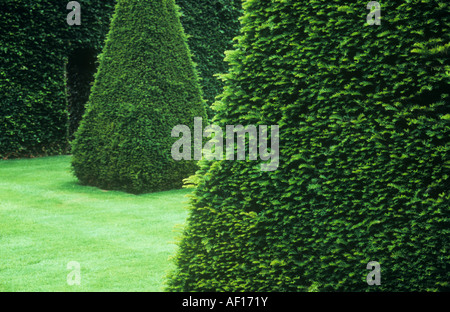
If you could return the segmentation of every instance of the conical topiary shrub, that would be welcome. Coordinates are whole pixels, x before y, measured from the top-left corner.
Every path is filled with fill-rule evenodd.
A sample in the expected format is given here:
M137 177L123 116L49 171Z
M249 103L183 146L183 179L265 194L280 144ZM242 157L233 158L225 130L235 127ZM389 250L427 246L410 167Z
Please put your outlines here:
M192 197L190 215L176 258L176 269L168 280L168 290L175 291L414 291L449 290L450 237L449 228L450 214L449 169L450 162L449 75L450 7L446 1L382 2L381 25L367 23L367 3L343 1L262 1L246 0L241 33L235 51L227 56L231 67L223 94L216 106L218 110L214 122L220 126L242 124L280 125L280 164L276 171L261 172L258 162L222 160L203 164L197 178L197 188ZM378 284L377 264L382 271Z
M177 124L193 125L194 117L203 117L205 112L197 77L179 18L177 8L173 0L120 0L117 4L103 53L99 58L100 63L85 114L73 142L73 170L81 183L108 189L122 190L134 193L139 193L176 188L182 186L182 179L195 172L196 164L192 161L174 161L171 156L171 147L176 138L171 137L171 129Z

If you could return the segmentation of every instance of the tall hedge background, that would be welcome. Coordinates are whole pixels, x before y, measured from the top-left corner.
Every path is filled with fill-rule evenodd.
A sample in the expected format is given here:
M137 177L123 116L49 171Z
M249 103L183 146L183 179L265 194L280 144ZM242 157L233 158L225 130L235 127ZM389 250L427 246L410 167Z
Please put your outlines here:
M224 84L216 75L227 72L227 65L224 61L224 52L232 48L232 39L238 35L240 25L238 19L242 14L242 0L177 0L176 3L180 6L182 14L181 19L185 31L188 35L188 43L193 55L193 59L198 65L197 70L201 79L202 90L209 117L211 118L214 113L210 108L216 96L220 94Z
M80 1L82 8L82 26L69 26L65 20L69 11L66 8L68 1L61 0L55 1L42 0L30 1L17 1L7 0L0 3L0 79L0 158L51 154L64 152L67 148L68 120L64 65L70 55L78 49L82 50L89 49L99 52L103 44L104 37L109 26L109 21L114 5L114 0L101 1L87 0ZM77 102L76 96L85 97L85 94L72 94L71 101ZM76 72L68 79L77 80ZM90 85L88 80L84 85Z
M52 1L48 0L25 1L5 0L0 3L0 91L0 158L26 157L64 153L69 149L68 140L72 139L84 112L84 106L88 99L97 65L97 56L101 51L116 1L80 0L81 10L81 26L69 26L66 22L68 11L65 7L69 1L63 0ZM183 13L181 18L186 31L190 35L189 40L194 60L198 65L207 106L211 104L215 96L219 93L222 81L214 78L214 74L223 72L225 68L223 52L231 46L231 41L239 27L237 18L241 13L240 2L235 0L220 0L196 1L178 0Z
M275 172L261 172L257 161L218 161L201 163L202 169L192 181L197 187L191 199L190 214L175 260L177 267L168 279L168 291L431 291L450 289L449 210L450 205L449 180L449 71L450 14L447 1L426 1L382 2L381 26L366 25L367 3L342 1L265 1L245 0L241 34L234 50L228 54L230 69L222 96L215 104L217 112L214 123L223 127L228 124L280 125L280 166ZM373 260L381 265L381 286L368 286L366 278L370 271L366 267Z

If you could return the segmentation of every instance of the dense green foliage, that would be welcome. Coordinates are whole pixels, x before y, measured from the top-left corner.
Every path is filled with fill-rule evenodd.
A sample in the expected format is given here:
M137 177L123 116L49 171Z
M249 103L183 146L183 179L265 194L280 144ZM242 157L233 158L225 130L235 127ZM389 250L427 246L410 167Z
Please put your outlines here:
M227 55L231 67L223 94L216 103L217 113L214 123L223 126L227 124L280 125L280 167L274 172L262 172L257 161L227 161L203 162L195 181L197 188L191 200L191 211L176 259L177 268L170 277L168 289L186 291L305 291L312 288L324 291L423 291L450 290L449 211L450 125L448 84L450 67L448 52L450 35L449 4L445 1L426 1L382 2L382 25L368 26L366 3L342 1L264 1L246 0L242 28L235 51ZM378 261L381 267L381 285L369 286L365 279L370 271L366 267L370 261Z
M213 112L208 107L214 102L214 98L221 93L223 86L223 82L216 77L216 74L227 72L227 65L224 61L224 51L229 50L232 46L232 39L238 34L239 28L239 23L238 19L242 13L242 0L177 0L176 3L180 6L182 14L181 19L182 24L188 37L188 43L193 55L193 60L198 65L197 69L201 78L201 82L203 94L208 110L208 115L212 116Z
M194 68L184 32L173 0L143 1L122 0L118 2L100 61L99 67L83 119L75 135L73 146L73 166L75 174L82 183L109 189L115 189L138 193L176 188L182 186L182 180L195 172L196 163L190 160L176 161L172 159L171 148L176 139L171 137L171 129L177 125L186 125L193 129L194 117L206 117L197 74Z
M11 1L0 2L0 83L0 158L59 153L67 148L67 106L64 76L64 65L67 60L67 56L72 54L78 49L89 49L98 52L103 43L113 8L114 0L103 1L89 0L82 1L82 26L69 26L65 20L69 11L66 8L68 1L61 0ZM76 103L76 95L72 94Z
M45 0L27 1L5 0L0 3L0 91L0 158L7 158L61 153L67 149L67 139L71 140L78 127L89 96L94 74L97 69L97 55L101 52L116 0L87 0L79 1L81 8L81 26L69 26L66 21L68 0ZM223 83L213 75L226 71L223 52L231 46L231 40L237 33L239 27L240 1L234 0L218 0L202 1L180 0L176 2L181 7L183 14L181 18L184 27L189 35L188 42L193 52L193 59L197 64L207 108L221 89Z

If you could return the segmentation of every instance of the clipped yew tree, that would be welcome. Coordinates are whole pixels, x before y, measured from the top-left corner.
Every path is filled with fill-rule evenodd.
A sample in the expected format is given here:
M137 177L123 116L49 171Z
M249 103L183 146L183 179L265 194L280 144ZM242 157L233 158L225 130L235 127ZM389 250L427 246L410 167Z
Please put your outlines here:
M76 134L73 144L73 159L72 163L75 174L81 183L107 189L121 190L133 193L139 193L170 189L180 187L183 179L196 171L196 162L187 160L179 161L172 160L171 147L176 138L171 137L171 129L177 125L186 125L192 129L195 117L203 117L205 112L197 75L192 62L185 35L179 20L179 14L173 0L118 0L103 52L99 59L99 66L84 117Z
M241 32L233 52L227 53L231 71L226 75L224 92L215 105L217 112L214 122L219 125L260 124L280 126L280 162L276 171L261 171L259 161L205 161L193 182L197 185L190 202L190 214L175 257L176 268L168 278L168 291L435 291L450 290L449 209L450 205L449 180L449 65L450 20L449 7L447 1L411 1L400 3L382 2L381 25L368 25L366 3L342 1L262 1L246 0Z

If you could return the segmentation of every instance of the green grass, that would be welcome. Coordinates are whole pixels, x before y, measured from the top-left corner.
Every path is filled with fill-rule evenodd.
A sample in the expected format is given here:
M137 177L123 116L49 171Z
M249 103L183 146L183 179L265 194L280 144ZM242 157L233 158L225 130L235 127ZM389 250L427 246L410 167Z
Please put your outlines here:
M166 275L173 265L168 259L175 254L176 238L180 236L180 227L185 222L188 212L185 208L187 200L186 195L191 191L184 189L136 196L122 192L106 191L91 187L79 185L71 173L70 156L60 156L43 158L0 161L0 291L162 291ZM68 285L67 276L72 271L66 267L70 261L77 261L81 268L81 285Z

